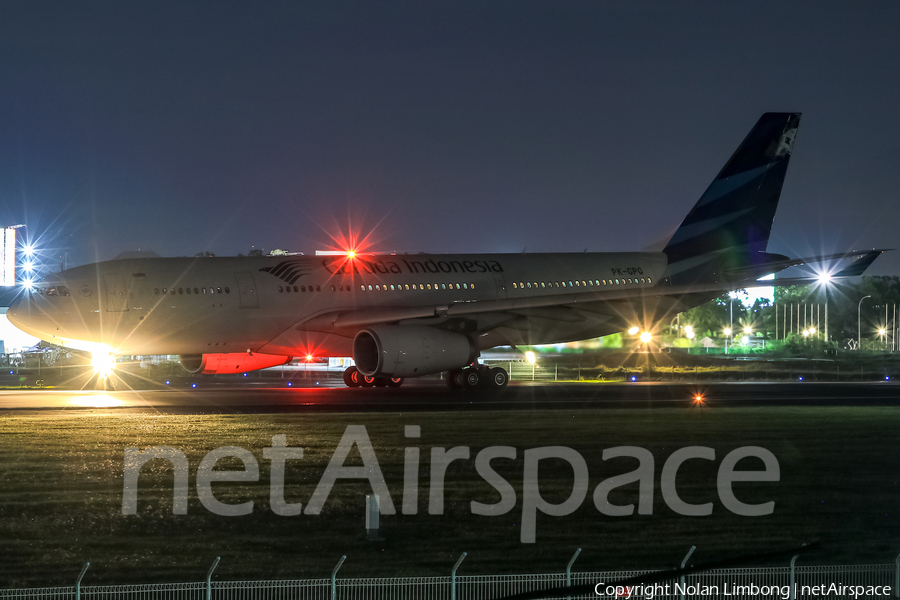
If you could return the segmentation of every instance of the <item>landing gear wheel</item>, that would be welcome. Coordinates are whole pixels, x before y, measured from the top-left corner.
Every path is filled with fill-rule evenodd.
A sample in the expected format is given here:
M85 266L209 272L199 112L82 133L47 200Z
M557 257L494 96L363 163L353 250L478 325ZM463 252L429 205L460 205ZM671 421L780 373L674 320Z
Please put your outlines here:
M343 376L343 380L345 384L349 387L359 387L361 384L361 377L356 366L351 366L344 371Z
M477 388L482 381L482 377L478 370L474 368L464 371L464 379L466 387L471 388Z
M505 369L498 367L490 368L489 384L492 389L499 390L505 388L509 381L509 376Z
M362 376L361 386L366 387L373 387L376 383L376 377L372 376Z
M466 370L458 369L450 372L448 378L448 385L453 389L460 389L466 386L466 382L465 378L466 374Z
M387 387L398 387L402 385L405 379L401 377L392 377L387 380Z

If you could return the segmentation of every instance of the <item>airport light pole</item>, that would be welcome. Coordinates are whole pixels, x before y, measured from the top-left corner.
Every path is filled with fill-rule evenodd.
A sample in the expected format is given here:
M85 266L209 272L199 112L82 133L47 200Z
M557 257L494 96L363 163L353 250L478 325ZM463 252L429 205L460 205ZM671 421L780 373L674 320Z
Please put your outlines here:
M864 299L872 297L868 295L862 298L859 302L858 307L858 351L861 350L861 303Z

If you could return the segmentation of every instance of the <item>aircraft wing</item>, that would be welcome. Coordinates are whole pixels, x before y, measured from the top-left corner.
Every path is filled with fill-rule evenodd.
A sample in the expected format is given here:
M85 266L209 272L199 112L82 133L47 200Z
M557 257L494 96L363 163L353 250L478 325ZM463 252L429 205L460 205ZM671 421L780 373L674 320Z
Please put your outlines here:
M295 326L297 330L328 331L365 328L370 326L418 319L468 317L503 312L559 321L576 321L580 319L568 309L587 308L603 303L622 302L653 304L655 300L666 298L677 305L679 297L697 294L716 294L739 288L802 285L821 283L818 278L802 277L760 281L755 279L711 284L663 286L638 289L615 289L595 291L571 292L549 296L501 299L453 303L444 305L426 305L411 307L391 307L344 311L337 311L321 314ZM832 280L845 277L859 276L882 251L871 251L844 271L832 276Z

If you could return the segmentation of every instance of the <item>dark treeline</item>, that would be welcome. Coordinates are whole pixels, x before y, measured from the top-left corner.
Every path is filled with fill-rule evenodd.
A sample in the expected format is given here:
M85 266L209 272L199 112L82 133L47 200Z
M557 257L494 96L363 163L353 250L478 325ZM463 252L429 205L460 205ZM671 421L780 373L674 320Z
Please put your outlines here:
M722 336L722 331L733 319L735 336L748 324L756 334L770 339L785 338L785 319L788 323L788 330L797 331L798 312L803 326L818 324L820 340L824 335L826 303L828 308L828 339L840 348L853 347L859 325L864 343L883 340L889 345L896 318L900 318L900 278L889 276L860 277L854 284L844 282L775 288L775 301L757 300L752 307L746 307L736 298L733 302L727 294L681 314L680 321L682 325L691 324L698 336ZM886 330L884 337L877 332L882 328ZM776 328L776 305L778 322ZM728 312L733 310L733 318Z

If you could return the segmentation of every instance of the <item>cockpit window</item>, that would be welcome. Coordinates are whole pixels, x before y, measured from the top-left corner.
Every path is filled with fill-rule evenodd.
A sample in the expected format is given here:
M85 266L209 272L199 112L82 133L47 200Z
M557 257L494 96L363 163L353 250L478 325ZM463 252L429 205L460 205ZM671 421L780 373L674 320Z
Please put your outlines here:
M55 285L57 286L38 287L33 290L41 295L53 297L62 296L70 296L70 293L67 287L62 285Z

